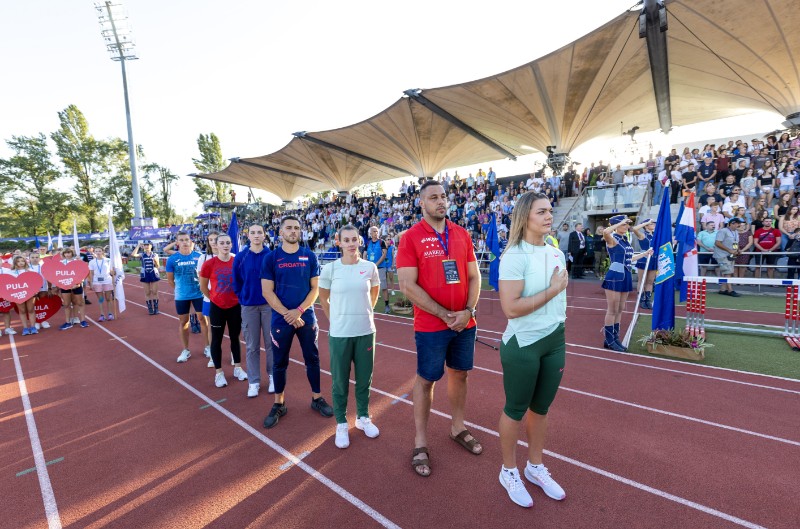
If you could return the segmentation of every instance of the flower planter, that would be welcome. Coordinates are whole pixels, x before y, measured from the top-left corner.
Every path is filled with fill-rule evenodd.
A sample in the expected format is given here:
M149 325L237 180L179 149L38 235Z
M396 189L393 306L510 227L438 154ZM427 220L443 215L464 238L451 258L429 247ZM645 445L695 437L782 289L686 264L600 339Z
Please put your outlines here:
M647 343L646 346L649 353L659 355L696 361L700 361L704 360L704 349L702 348L696 349L656 344L652 343Z
M406 306L397 304L396 302L391 305L392 312L399 314L408 315L413 313L413 305Z

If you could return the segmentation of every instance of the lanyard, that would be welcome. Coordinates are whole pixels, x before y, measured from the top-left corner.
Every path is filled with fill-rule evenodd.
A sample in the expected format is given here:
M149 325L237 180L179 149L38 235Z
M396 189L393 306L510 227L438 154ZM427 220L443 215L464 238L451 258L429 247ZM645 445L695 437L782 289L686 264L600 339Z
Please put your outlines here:
M438 232L434 228L434 232L443 250L449 259L449 253L448 249L449 241L449 236L448 227L445 221L445 226L444 233L445 237L444 242Z
M95 266L98 276L103 276L102 272L105 268L105 259L99 260L101 259L94 259L97 264L97 266Z

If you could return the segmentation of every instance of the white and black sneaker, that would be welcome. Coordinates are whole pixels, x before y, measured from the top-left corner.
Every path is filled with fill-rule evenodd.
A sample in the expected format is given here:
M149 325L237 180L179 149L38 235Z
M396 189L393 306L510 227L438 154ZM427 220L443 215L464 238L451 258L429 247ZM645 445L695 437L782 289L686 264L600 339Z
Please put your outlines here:
M517 468L511 469L507 469L502 465L499 476L499 480L501 484L506 490L511 500L522 507L529 508L533 506L533 500L527 491L524 484L520 478L519 473Z
M547 496L555 500L563 500L566 496L565 492L561 486L553 480L548 470L543 464L539 465L533 465L528 463L524 471L525 477L532 483L540 487Z

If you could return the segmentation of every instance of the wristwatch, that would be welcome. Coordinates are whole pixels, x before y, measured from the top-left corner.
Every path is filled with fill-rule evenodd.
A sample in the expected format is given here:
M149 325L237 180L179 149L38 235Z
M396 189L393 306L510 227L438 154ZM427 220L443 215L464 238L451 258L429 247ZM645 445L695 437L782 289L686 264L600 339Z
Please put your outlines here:
M476 308L471 308L473 307L466 306L465 309L466 310L470 312L472 318L475 318L476 314L477 313Z

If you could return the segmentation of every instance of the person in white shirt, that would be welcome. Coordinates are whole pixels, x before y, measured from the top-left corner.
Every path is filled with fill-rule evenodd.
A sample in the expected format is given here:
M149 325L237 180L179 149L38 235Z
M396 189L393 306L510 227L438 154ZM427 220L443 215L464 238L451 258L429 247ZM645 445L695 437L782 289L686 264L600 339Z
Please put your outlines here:
M111 310L111 293L113 289L113 281L116 274L111 260L105 257L103 248L95 248L95 258L89 264L89 269L88 284L96 295L101 314L98 319L99 322L115 320Z
M503 460L499 480L513 502L524 507L532 507L533 500L526 490L517 468L516 451L520 423L524 418L528 444L528 455L524 473L526 479L539 487L552 499L563 500L567 494L553 479L542 460L547 427L547 414L559 388L565 363L565 326L567 298L565 290L568 284L565 256L560 250L544 243L553 221L552 205L545 195L525 192L519 199L513 215L509 241L500 262L499 298L503 313L509 320L500 346L505 402L498 429Z
M335 445L341 449L349 447L349 425L346 416L351 365L355 368L355 390L357 413L355 427L363 431L368 438L376 438L380 431L371 421L369 413L369 399L373 373L375 340L374 308L380 292L380 281L377 266L372 262L359 257L359 233L353 225L347 225L339 230L338 235L342 258L323 266L319 280L319 301L330 323L329 332L329 342L331 373L333 381L332 396L334 414L336 421Z

